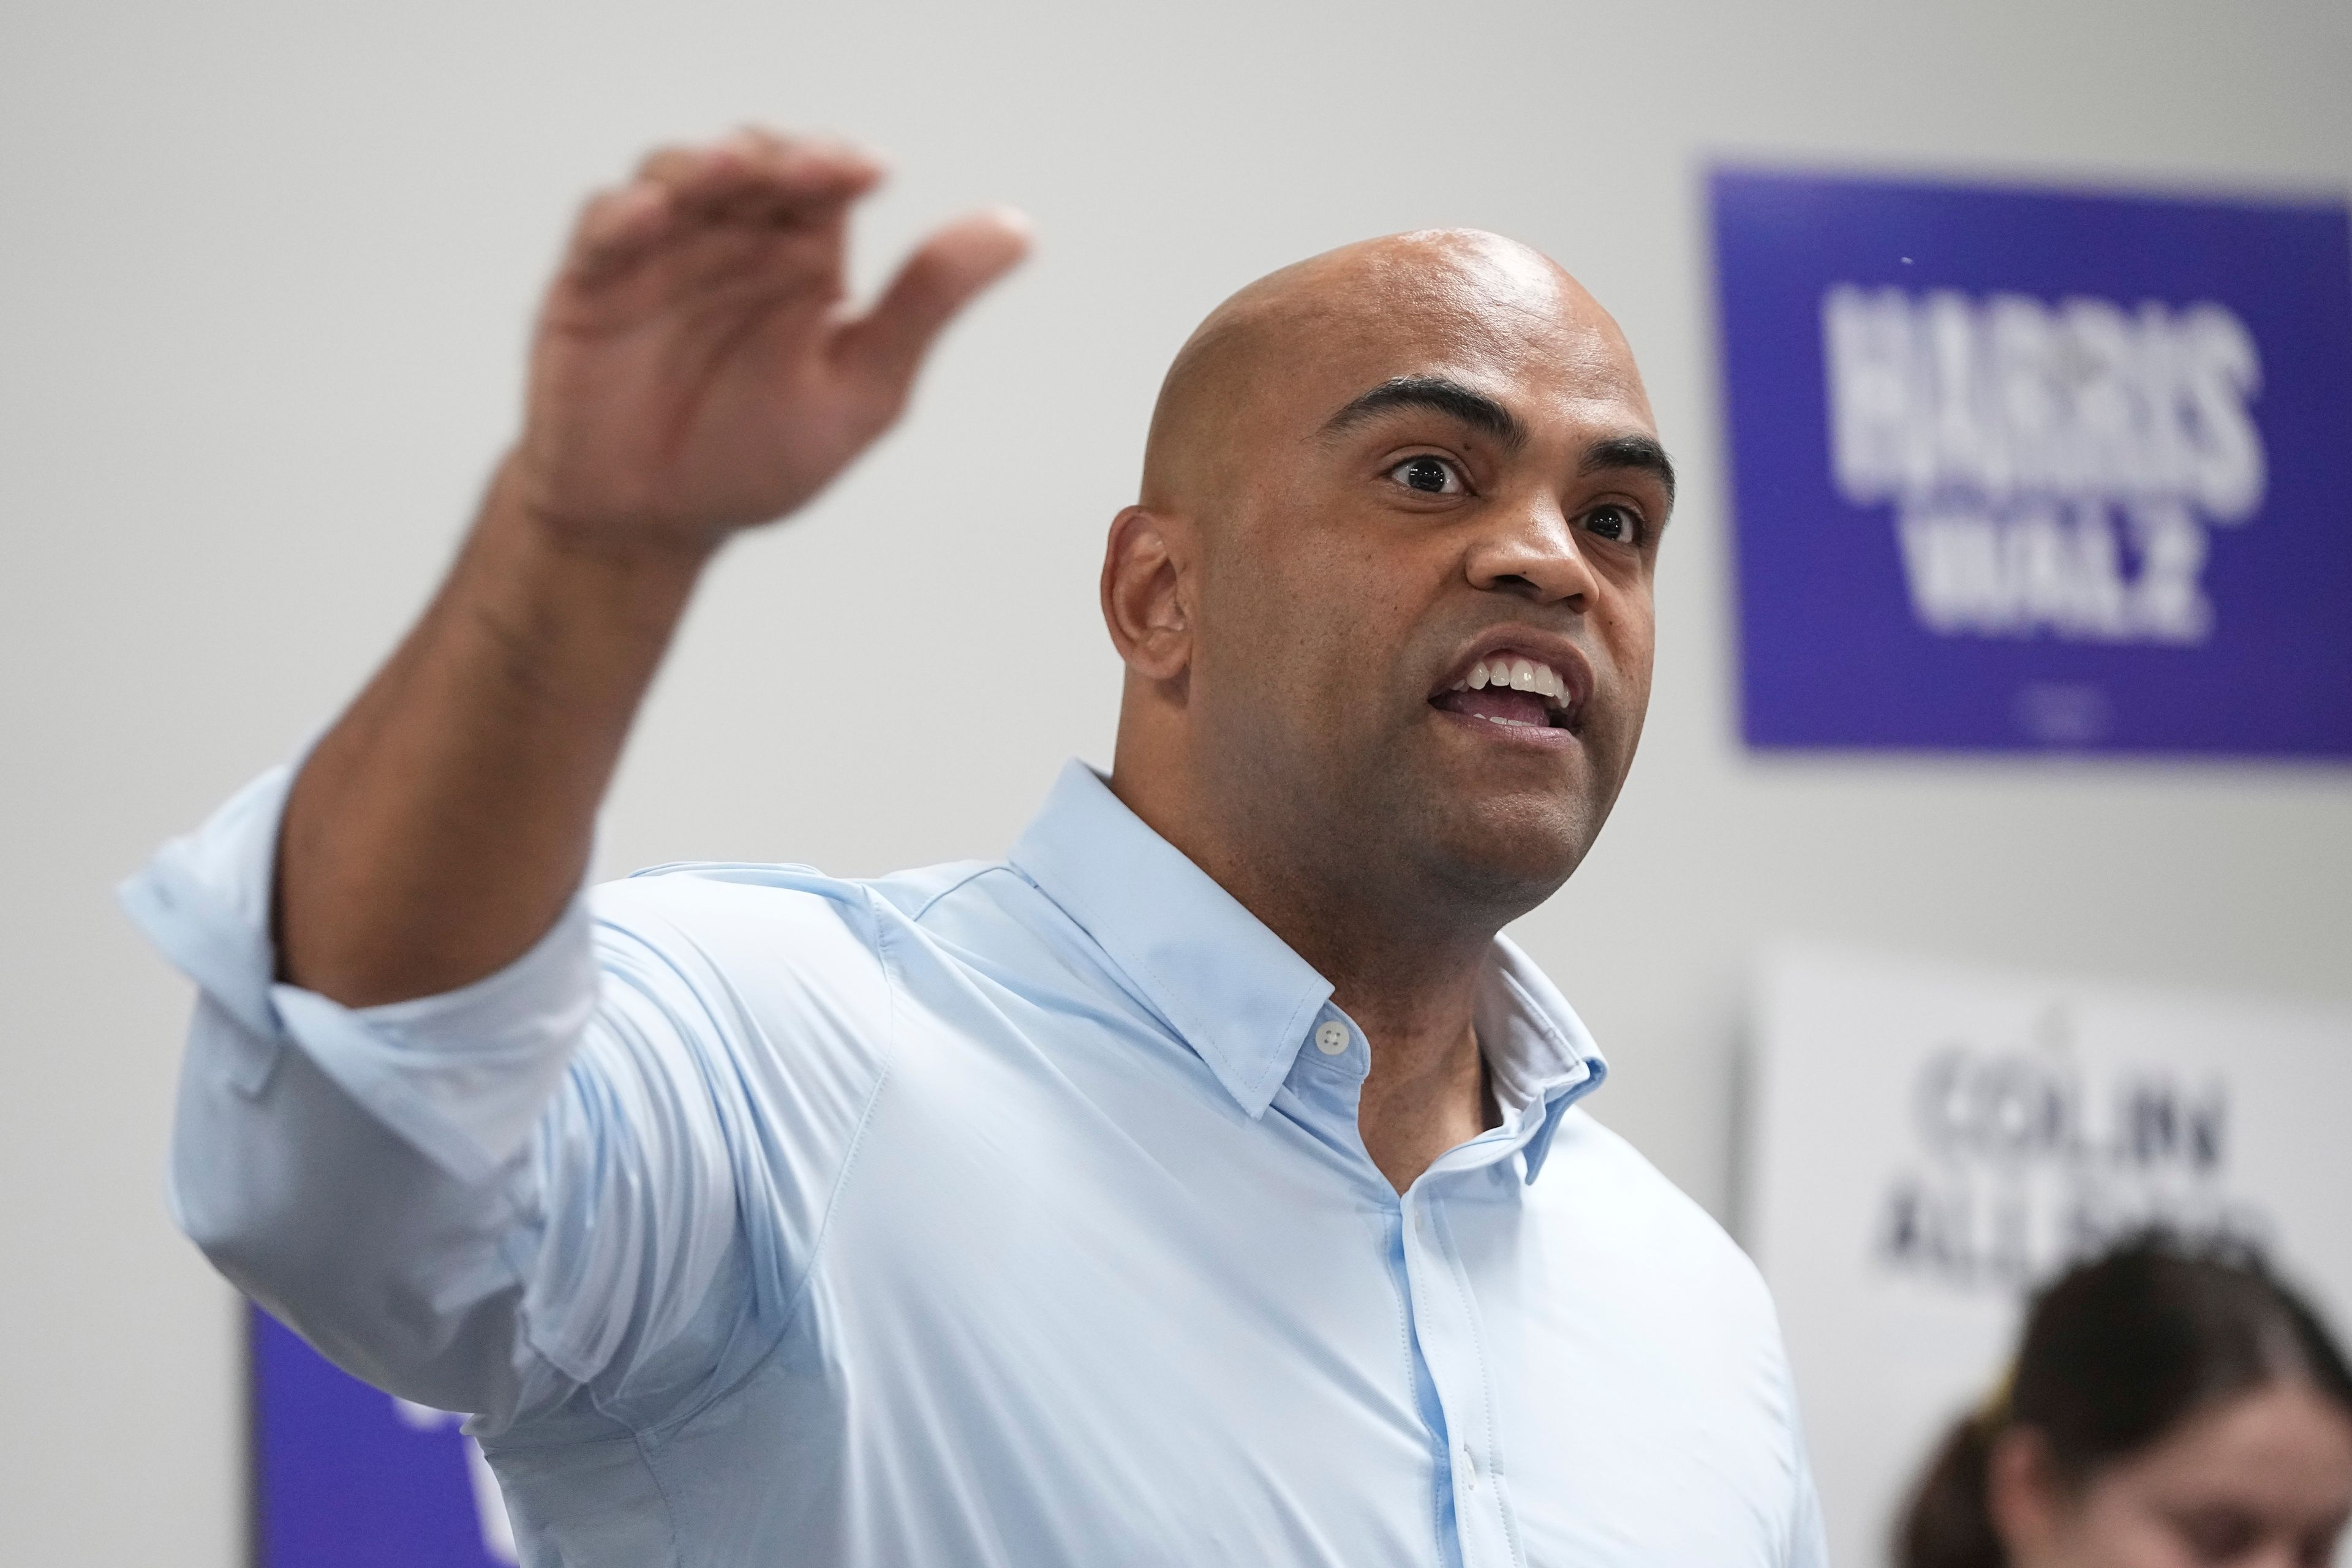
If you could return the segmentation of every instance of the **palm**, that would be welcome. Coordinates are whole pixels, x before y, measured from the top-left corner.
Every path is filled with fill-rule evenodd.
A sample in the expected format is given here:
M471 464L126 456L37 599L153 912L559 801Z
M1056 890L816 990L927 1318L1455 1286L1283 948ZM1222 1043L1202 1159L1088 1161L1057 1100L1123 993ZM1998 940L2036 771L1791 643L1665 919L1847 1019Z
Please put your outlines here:
M843 264L848 207L877 177L872 165L851 153L746 136L708 152L657 153L632 184L591 204L543 310L532 354L530 416L517 461L533 509L571 529L624 542L709 546L730 531L789 513L819 490L896 417L930 339L964 301L1017 260L1024 244L1018 224L1002 216L967 220L938 234L917 253L869 314L845 311Z

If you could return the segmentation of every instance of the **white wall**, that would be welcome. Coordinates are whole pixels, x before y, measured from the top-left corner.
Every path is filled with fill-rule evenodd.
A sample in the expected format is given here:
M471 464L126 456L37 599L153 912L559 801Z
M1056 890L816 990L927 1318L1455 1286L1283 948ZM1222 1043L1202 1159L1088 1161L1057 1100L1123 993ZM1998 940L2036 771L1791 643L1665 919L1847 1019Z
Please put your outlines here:
M1697 170L1716 152L1852 163L2342 189L2352 174L2352 15L2341 5L1978 4L1941 16L1852 0L1807 5L206 5L54 1L0 13L0 731L5 1069L0 1079L0 1549L11 1561L230 1564L236 1552L239 1447L229 1299L165 1224L159 1177L184 986L142 950L108 901L110 881L331 713L420 601L512 418L525 314L574 197L653 142L757 118L869 139L902 171L862 232L868 270L951 207L1010 199L1037 217L1042 254L951 340L906 428L809 517L725 561L655 700L608 819L605 867L696 856L807 858L846 872L1001 848L1068 752L1106 754L1118 685L1090 589L1101 529L1132 489L1147 405L1166 356L1207 305L1268 267L1338 242L1404 226L1475 222L1550 249L1620 313L1690 482L1664 568L1660 685L1643 762L1593 861L1523 933L1587 1013L1619 1069L1595 1108L1719 1212L1728 1200L1729 1060L1748 953L1783 931L2093 973L2352 996L2352 773L2318 768L1749 760L1734 746L1720 452Z

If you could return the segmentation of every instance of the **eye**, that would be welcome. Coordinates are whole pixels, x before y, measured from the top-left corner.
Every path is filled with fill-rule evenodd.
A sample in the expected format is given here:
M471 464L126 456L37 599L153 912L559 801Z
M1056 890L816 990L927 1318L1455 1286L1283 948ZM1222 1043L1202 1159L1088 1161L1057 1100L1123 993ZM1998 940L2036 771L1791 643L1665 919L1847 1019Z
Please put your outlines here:
M1643 538L1643 526L1641 517L1629 508L1612 503L1607 503L1590 510L1581 520L1584 528L1601 537L1622 543L1640 544Z
M1466 493L1467 486L1458 468L1447 459L1432 455L1420 455L1403 460L1388 470L1388 477L1407 489L1428 495L1452 495Z

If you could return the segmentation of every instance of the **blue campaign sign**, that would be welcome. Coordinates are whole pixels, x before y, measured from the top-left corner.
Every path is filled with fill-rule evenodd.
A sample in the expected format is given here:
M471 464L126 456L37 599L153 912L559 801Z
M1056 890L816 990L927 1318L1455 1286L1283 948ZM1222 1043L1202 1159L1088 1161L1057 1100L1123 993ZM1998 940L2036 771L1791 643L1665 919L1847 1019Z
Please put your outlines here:
M258 1308L250 1309L256 1559L262 1568L500 1568L518 1561L502 1498L478 1446L458 1430L459 1417L397 1399L350 1377Z
M2319 757L2352 757L2352 224L2344 203L2175 199L1725 170L1711 180L1736 529L1745 737L1755 747L2078 750Z

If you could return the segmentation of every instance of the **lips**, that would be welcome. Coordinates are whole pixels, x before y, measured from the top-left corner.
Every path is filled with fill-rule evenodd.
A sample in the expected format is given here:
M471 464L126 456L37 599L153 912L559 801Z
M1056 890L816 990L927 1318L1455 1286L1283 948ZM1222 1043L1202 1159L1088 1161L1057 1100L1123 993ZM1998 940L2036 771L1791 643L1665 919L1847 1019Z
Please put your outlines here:
M1554 726L1554 717L1542 699L1531 693L1492 689L1481 691L1448 691L1434 700L1434 705L1444 710L1506 726L1544 730Z
M1476 658L1461 676L1430 700L1439 709L1503 727L1529 730L1570 728L1575 709L1575 684L1549 661L1515 648L1501 648Z

